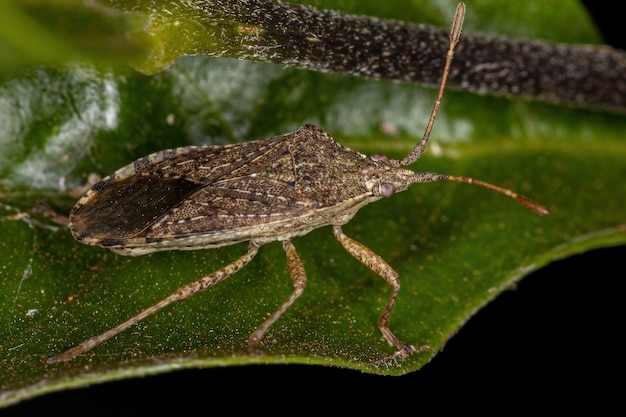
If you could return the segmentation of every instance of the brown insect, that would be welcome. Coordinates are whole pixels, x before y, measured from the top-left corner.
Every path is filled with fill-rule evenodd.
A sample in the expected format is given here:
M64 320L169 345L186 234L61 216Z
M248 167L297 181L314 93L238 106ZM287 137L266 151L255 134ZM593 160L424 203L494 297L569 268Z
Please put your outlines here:
M381 155L366 156L338 144L324 130L312 125L304 125L294 132L258 141L222 146L195 146L163 151L141 158L97 183L75 205L70 214L70 229L80 243L104 247L122 255L135 256L166 250L188 250L214 248L249 241L248 250L244 255L213 273L181 287L164 299L121 324L63 353L47 357L47 363L69 360L93 348L168 305L214 286L246 266L256 255L260 247L278 240L285 250L288 268L295 289L285 302L249 336L249 352L256 354L265 333L303 293L307 279L304 266L291 240L322 226L332 226L334 235L348 252L390 284L393 290L377 324L387 342L397 349L396 356L407 357L418 349L398 339L388 327L392 311L400 290L400 282L396 271L369 248L345 235L341 228L365 205L407 189L412 184L445 180L476 184L504 194L540 214L548 213L543 206L510 190L470 178L434 173L419 173L403 168L416 162L425 150L442 98L455 46L460 38L465 6L460 2L450 32L450 43L437 96L424 136L403 160L393 160Z

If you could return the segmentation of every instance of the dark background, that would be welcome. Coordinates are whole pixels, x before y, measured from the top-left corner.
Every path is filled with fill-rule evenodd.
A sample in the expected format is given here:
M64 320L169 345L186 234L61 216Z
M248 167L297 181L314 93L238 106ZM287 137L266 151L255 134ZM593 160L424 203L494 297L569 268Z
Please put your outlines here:
M371 413L383 408L386 413L443 413L454 410L505 413L523 410L539 412L592 410L599 415L604 410L624 410L623 351L622 337L624 310L618 285L625 276L622 262L626 255L626 245L592 251L553 263L524 278L515 289L504 293L473 317L433 360L419 371L402 377L382 377L336 368L296 365L249 366L180 371L161 375L102 384L87 388L55 393L30 400L0 411L0 415L60 415L163 414L174 411L176 415L250 412L284 414L344 410L347 404L353 413L360 412L364 404ZM588 6L606 43L625 50L626 39L617 9L606 13L606 3L588 1Z

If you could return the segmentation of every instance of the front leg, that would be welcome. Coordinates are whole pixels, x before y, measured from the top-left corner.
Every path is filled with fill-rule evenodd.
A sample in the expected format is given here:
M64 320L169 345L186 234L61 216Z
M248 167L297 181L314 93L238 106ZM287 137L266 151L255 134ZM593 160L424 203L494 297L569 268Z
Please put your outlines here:
M383 259L369 248L345 235L338 224L332 227L334 235L347 251L354 257L388 282L392 288L392 292L385 308L378 321L378 326L390 346L395 346L398 350L398 355L402 357L407 357L416 352L416 348L398 339L388 327L391 313L400 290L399 274Z

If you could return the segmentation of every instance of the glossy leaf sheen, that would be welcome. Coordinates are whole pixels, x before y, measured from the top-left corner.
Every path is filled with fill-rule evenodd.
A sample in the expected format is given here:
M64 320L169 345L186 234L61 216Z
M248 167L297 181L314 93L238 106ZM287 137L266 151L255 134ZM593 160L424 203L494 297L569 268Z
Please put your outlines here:
M257 363L303 363L347 367L373 373L397 375L415 371L425 364L476 311L527 274L556 259L593 248L625 243L626 153L624 116L448 91L427 152L411 169L470 176L514 189L546 205L552 214L540 217L495 192L465 184L437 183L418 186L362 209L343 231L375 251L399 272L403 287L390 326L403 341L430 348L404 361L378 366L374 361L393 353L375 325L391 291L385 282L345 252L327 227L293 241L309 273L306 293L269 331L261 346L267 355L252 357L247 354L247 337L293 290L280 244L266 245L248 267L214 288L161 311L99 347L67 363L44 366L43 360L115 325L171 293L181 285L206 274L244 254L245 244L215 250L159 253L131 259L75 242L66 227L53 220L63 220L76 200L68 191L85 183L90 172L103 176L139 157L162 149L202 143L227 143L256 139L291 131L306 122L319 124L340 142L363 153L383 153L396 158L404 156L422 135L436 92L412 85L309 72L266 64L196 56L181 59L170 69L149 77L130 70L111 72L81 66L33 70L0 80L0 259L0 405L4 405L56 390L187 367L204 367ZM468 2L469 28L494 14L500 6ZM561 27L564 42L574 24L551 21L551 32ZM430 23L447 26L452 16L438 16ZM524 23L517 33L540 32ZM372 5L371 14L385 14Z

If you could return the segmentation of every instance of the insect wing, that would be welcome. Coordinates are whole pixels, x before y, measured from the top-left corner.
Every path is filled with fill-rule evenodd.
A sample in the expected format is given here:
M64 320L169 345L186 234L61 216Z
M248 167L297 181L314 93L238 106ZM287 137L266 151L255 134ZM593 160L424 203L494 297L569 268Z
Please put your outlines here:
M234 145L189 147L163 151L139 159L96 184L74 207L70 215L71 230L76 239L87 244L110 246L122 244L128 239L140 237L179 238L196 234L207 234L236 227L242 227L294 216L294 212L306 211L295 191L292 165L288 150L281 148L281 136L263 140ZM269 165L262 161L274 161Z

